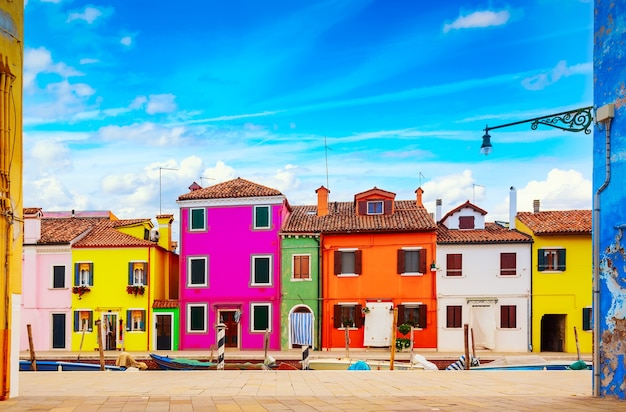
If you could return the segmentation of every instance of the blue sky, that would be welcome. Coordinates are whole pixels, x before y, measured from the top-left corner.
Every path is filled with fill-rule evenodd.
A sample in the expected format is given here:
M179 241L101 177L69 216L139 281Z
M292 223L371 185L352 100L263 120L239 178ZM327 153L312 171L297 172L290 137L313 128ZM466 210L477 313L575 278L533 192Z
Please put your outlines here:
M541 128L533 132L528 124L491 131L494 152L486 158L479 151L486 123L492 126L592 105L593 2L577 0L445 1L400 0L260 1L126 1L28 0L25 7L24 88L24 205L49 210L110 210L121 218L153 217L160 212L178 214L176 200L194 181L204 186L240 177L281 190L292 204L315 204L315 189L329 185L331 201L351 201L354 195L375 186L396 193L399 200L414 199L416 187L423 187L425 205L434 213L435 199L442 199L444 213L468 200L488 211L487 220L508 220L509 187L517 187L517 210L532 210L532 201L539 198L543 210L591 208L592 138L588 135Z

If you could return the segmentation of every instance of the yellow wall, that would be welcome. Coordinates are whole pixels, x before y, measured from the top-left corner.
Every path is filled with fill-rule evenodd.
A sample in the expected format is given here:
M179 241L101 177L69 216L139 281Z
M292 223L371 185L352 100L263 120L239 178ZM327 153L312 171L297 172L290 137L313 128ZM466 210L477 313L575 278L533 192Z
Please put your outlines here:
M0 0L0 226L0 300L1 304L0 315L0 401L16 396L18 392L17 368L19 356L19 331L12 329L19 324L19 313L12 309L19 306L19 296L21 292L21 274L23 227L21 219L23 215L22 192L22 124L23 46L23 15L24 5L22 0Z
M517 220L516 229L533 236L534 242L532 246L532 339L533 352L539 352L541 348L541 321L544 314L566 314L564 351L570 353L577 353L574 327L576 327L581 353L592 353L592 331L583 331L583 325L582 312L584 307L591 307L592 301L592 244L591 235L535 236L529 228ZM537 258L538 250L552 247L566 248L566 269L562 272L538 272L537 267Z

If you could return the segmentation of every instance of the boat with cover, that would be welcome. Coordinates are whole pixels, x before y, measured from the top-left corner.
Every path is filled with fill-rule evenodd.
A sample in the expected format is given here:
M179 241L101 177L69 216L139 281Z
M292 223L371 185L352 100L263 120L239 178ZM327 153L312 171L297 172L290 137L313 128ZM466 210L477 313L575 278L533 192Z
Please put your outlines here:
M99 363L86 363L76 362L54 361L36 360L36 367L37 371L100 371L101 367ZM19 371L33 371L31 360L19 360ZM109 365L105 365L105 371L123 371L127 369L124 367Z
M151 353L150 356L159 367L164 370L217 370L218 362L203 361L194 359L182 358L172 358ZM224 370L257 370L268 369L270 368L263 363L253 363L249 362L239 363L226 362L224 365Z

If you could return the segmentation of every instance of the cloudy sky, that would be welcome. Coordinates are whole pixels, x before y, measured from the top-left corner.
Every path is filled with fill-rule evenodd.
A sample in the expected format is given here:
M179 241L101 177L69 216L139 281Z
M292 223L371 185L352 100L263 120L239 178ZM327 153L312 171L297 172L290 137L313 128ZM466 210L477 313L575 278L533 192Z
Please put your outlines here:
M421 185L426 206L434 213L435 199L442 199L444 213L468 200L488 211L487 220L508 220L509 187L517 187L517 210L532 210L532 201L539 198L543 210L591 208L592 138L584 133L572 133L541 127L533 132L527 124L490 131L494 152L486 157L479 152L485 125L494 126L592 105L593 2L578 0L456 0L433 2L422 0L329 0L325 1L253 0L167 2L159 0L106 1L56 0L28 0L25 7L24 88L24 206L52 210L110 210L120 218L154 217L160 213L172 213L178 221L177 199L194 182L206 186L240 177L281 190L292 205L315 204L315 190L323 185L331 188L330 201L351 201L356 193L376 187L396 193L399 200L412 199Z

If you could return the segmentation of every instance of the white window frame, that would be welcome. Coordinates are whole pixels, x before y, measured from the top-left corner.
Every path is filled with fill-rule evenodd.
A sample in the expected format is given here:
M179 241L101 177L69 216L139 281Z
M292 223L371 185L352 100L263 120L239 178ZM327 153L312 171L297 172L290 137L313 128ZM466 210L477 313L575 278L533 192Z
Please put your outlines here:
M402 247L401 249L405 251L405 259L404 266L406 271L406 252L417 252L418 254L418 269L419 267L419 251L423 249L422 247ZM418 271L416 272L404 272L400 275L402 276L422 276L425 274Z
M359 274L352 272L343 272L343 253L348 253L353 252L355 261L354 262L354 267L356 270L356 252L360 249L356 248L339 248L337 252L341 252L341 256L342 262L341 266L342 272L336 275L336 276L341 277L357 277L360 275Z
M292 267L291 274L291 280L296 282L305 281L312 281L311 266L311 254L293 254L292 256L291 263ZM295 257L304 257L304 256L308 257L308 274L309 274L308 278L295 278Z
M273 255L269 254L261 254L257 255L251 255L251 286L258 286L269 287L273 286ZM268 283L257 283L256 281L255 260L261 258L269 258L268 266L269 264L269 278Z
M147 262L145 261L132 261L129 263L133 264L138 263L142 263L143 265L143 271L141 271L139 275L140 277L139 281L137 281L135 270L133 270L133 279L132 286L146 286L147 284Z
M56 264L52 264L51 268L50 289L57 290L59 290L68 289L67 274L67 266L65 265ZM58 267L63 267L64 269L63 287L57 288L54 284L55 268Z
M193 208L189 208L188 225L188 230L191 232L195 232L206 231L207 229L207 209L203 207L191 207ZM200 228L193 228L193 218L192 218L194 209L195 210L202 210L203 212L203 218L202 227Z
M254 311L256 307L268 307L268 328L269 332L272 332L272 303L250 303L250 333L257 333L264 332L267 330L258 330L254 329L254 321L255 311Z
M79 274L78 279L79 281L77 286L83 286L92 287L91 283L90 285L89 280L91 272L89 271L80 271ZM89 264L90 266L90 270L93 270L94 265L92 261L83 261L79 262L75 262L77 263L79 268L80 268L81 264Z
M131 332L146 332L148 327L147 320L147 311L143 308L129 308L128 311L132 312L130 313L137 311L142 312L142 317L144 325L144 329L143 330L139 327L135 328L134 319L127 319L127 325L129 326L128 330Z
M384 201L382 200L371 200L373 201L368 201L366 202L367 206L367 215L380 215L384 214ZM375 209L375 205L380 205L380 212L371 211L370 209L370 205L374 207Z
M94 322L94 317L95 315L93 310L89 309L75 309L74 312L82 312L91 313L91 315L92 325L86 329L85 328L85 333L89 333L92 332L94 327L95 327ZM82 323L79 327L78 331L74 331L74 333L82 333L83 329L82 328ZM81 317L79 314L79 319L80 321ZM73 331L73 327L72 325L72 329ZM74 316L73 313L72 316Z
M206 333L207 331L208 319L208 305L205 303L188 303L186 313L186 332L191 334ZM204 309L203 326L203 330L191 330L191 308L201 307Z
M186 272L187 281L186 283L188 288L201 287L207 287L208 285L209 271L208 273L209 265L209 256L187 256L187 274ZM203 283L192 283L192 272L191 270L192 266L191 264L192 260L204 260L205 278Z
M359 330L356 326L356 317L361 315L356 311L356 306L360 304L357 302L339 302L335 304L343 307L350 307L354 309L354 313L353 326L349 326L348 329L351 330ZM346 328L343 324L343 322L341 322L341 326L337 329L340 330L345 330ZM365 306L362 307L366 307L366 304Z
M271 229L272 225L272 221L271 206L269 205L256 205L258 206L254 206L253 213L253 229L258 230ZM256 216L257 218L257 209L261 209L262 208L267 210L268 220L268 225L266 226L261 226L257 225Z

